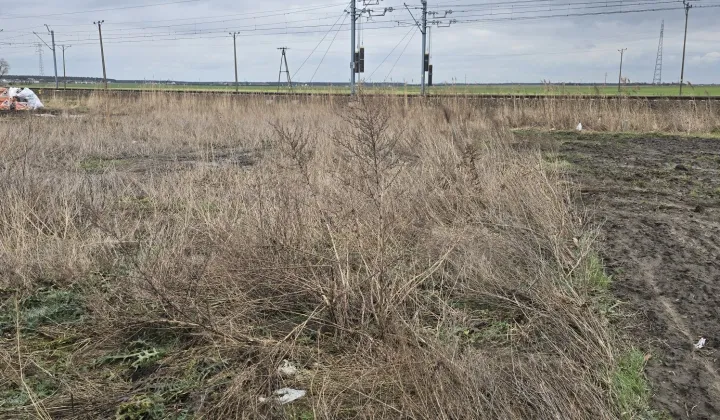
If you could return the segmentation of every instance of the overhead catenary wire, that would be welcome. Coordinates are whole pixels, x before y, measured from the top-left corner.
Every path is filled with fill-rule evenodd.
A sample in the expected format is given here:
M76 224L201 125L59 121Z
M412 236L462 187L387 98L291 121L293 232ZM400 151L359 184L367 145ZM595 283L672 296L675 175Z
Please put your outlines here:
M443 3L435 3L435 8L448 4L452 7L463 6L466 10L458 10L452 15L457 24L469 26L481 24L542 19L563 18L577 16L591 16L676 10L683 8L680 1L658 0L609 0L598 4L594 2L567 1L563 3L556 0L536 0L473 4L459 1ZM135 43L153 45L189 40L203 41L223 38L228 29L237 29L233 27L219 28L208 28L208 26L225 23L232 20L224 19L216 22L192 22L176 25L167 25L163 27L131 28L118 28L116 33L103 27L106 44L128 44ZM290 25L294 22L288 19L284 22L268 22L262 21L244 26L239 36L252 37L260 37L276 35L298 35L322 33L323 37L295 73L295 76L331 33L335 31L333 42L346 27L345 20L338 26L336 20L333 24L303 25ZM380 19L376 21L368 21L365 25L361 25L359 45L362 45L362 29L391 31L399 27L415 26L410 20ZM63 33L63 39L58 42L71 43L79 47L97 44L97 38L77 36L73 38L69 35L92 31ZM21 39L17 42L7 42L23 37L18 35L0 40L1 45L12 45L3 48L21 49L32 46L31 42ZM720 4L710 1L692 0L693 7L702 8L718 8ZM151 29L159 29L180 28L199 25L199 30L188 30L162 32ZM335 17L316 17L299 20L295 22L307 22L311 20L321 21ZM401 44L402 39L385 58L381 64L382 66ZM249 13L246 17L236 21L248 23L254 20ZM273 16L269 16L270 12L265 11L266 17L287 16L287 13L277 13ZM494 10L482 9L489 5L498 7ZM168 2L151 5L175 4L184 2ZM321 61L328 55L332 41ZM517 56L522 54L511 54L503 54L503 56ZM584 4L592 5L587 7L577 7ZM510 10L509 6L515 5L515 10ZM323 6L315 10L322 10L328 7ZM380 66L371 73L371 78ZM167 19L168 22L182 21ZM581 52L568 52L569 55ZM439 56L448 56L439 52ZM253 12L257 15L264 12Z
M417 33L417 32L413 30L411 36L400 54L383 81L383 83L386 82L392 73L392 72L404 54L413 39Z
M312 82L324 60L339 34L341 30L337 30L332 40L321 59L319 63L309 81L310 82ZM347 16L346 14L344 19L343 20L343 24Z
M294 80L299 72L322 43L333 30L337 24L342 18L347 16L344 10L341 14L333 24L330 29L326 32L316 46L305 59L293 75L292 77ZM344 23L345 18L342 22Z
M550 13L555 12L560 16L571 16L566 13L582 10L591 10L617 8L620 6L614 6L596 5L594 6L572 7L560 7L555 9L549 8L538 8L531 10L521 10L503 9L499 11L492 11L481 13L474 13L477 11L462 11L454 12L453 16L456 20L458 14L470 14L464 17L479 17L490 16L495 17L508 16L517 16L522 17L527 14ZM647 2L643 1L634 3L630 5L623 6L621 7L639 6L646 7L659 5L666 7L671 4L678 4L676 0L667 0L658 2ZM620 10L605 11L600 13L607 14L614 12L617 13L632 12L633 10L620 9ZM643 11L650 11L648 10L640 10ZM678 9L676 7L671 9Z
M413 26L398 42L385 57L381 62L373 71L367 79L372 80L372 77L393 53L397 48L415 29Z
M203 0L177 0L172 2L158 3L145 5L125 6L101 9L97 9L81 11L65 12L46 14L24 16L12 15L4 15L7 17L14 19L24 19L45 17L62 16L93 13L100 12L114 11L123 10L144 8L187 3L195 3Z
M155 22L167 22L185 20L193 20L192 22L172 25L144 26L138 26L139 23L143 23L143 21L122 22L114 22L109 26L126 24L135 26L127 28L121 28L111 29L105 32L118 32L178 27L187 26L193 26L218 23L222 23L261 18L282 16L305 12L311 12L330 8L334 6L342 5L345 3L333 3L326 5L297 9L288 9L272 10L257 12L251 12L228 15L199 18L189 18L173 19L150 21L144 21L144 23ZM85 30L81 31L63 31L67 34L73 34L94 33L94 31ZM7 32L30 34L33 33L25 29L21 30L11 30ZM76 24L54 24L54 26L79 26ZM323 18L316 17L315 20L334 18L334 15ZM294 22L306 22L308 18L303 18ZM214 19L216 18L223 18L219 20L204 21L207 19ZM236 19L227 19L230 17L237 17L244 16ZM271 24L276 24L279 22L274 22Z
M223 34L229 30L241 32L266 32L282 30L289 34L311 32L299 30L312 27L333 29L333 25L308 25L279 27L277 22L267 23L267 28L257 28L261 25L254 24L252 28L239 28L233 27L213 28L209 30L198 30L166 33L148 32L140 32L136 34L129 34L118 36L106 36L108 43L118 43L134 39L142 39L147 38L153 41L162 40L183 39L216 33ZM510 19L494 16L488 19L478 19L487 15L466 15L456 19L457 23L465 24L479 22L490 22L506 20L517 20L540 19L559 17L625 13L630 13L646 11L669 10L664 8L660 9L626 10L619 11L613 10L606 10L590 13L557 14L533 16L520 16ZM395 20L391 22L385 21L369 22L377 26L386 27L394 22L399 26L408 26L412 22ZM80 38L66 37L61 42L72 42L79 46L84 42L94 43L94 38ZM705 7L714 7L713 3L708 3ZM277 33L265 33L272 36ZM631 4L641 4L636 1ZM25 42L29 46L32 42ZM13 42L14 45L22 42ZM643 0L644 4L649 0ZM667 4L667 0L662 1Z

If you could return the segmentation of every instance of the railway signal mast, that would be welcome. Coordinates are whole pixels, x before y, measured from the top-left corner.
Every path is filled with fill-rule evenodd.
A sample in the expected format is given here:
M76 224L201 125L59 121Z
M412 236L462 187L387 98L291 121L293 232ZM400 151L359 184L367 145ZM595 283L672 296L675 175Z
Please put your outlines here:
M356 40L357 36L357 21L362 18L366 13L368 21L374 17L384 16L389 12L393 12L394 8L390 7L384 8L381 14L366 6L379 5L381 0L363 0L363 9L357 10L357 0L352 0L349 11L350 15L351 44L350 83L351 95L356 95L356 74L364 73L365 63L365 49L361 42L359 46ZM362 35L360 38L362 43Z
M421 95L424 96L426 92L426 73L428 73L428 81L431 86L432 84L432 75L433 67L430 63L430 56L427 45L428 24L437 26L438 27L448 27L457 22L456 20L449 20L445 25L442 21L435 19L438 12L428 12L427 8L428 8L427 0L421 0L422 3L421 12L422 13L420 22L415 18L407 4L404 5L410 14L421 33L422 37L422 50L421 73L420 84L421 82ZM454 11L450 10L446 10L440 18L441 19L445 18ZM433 20L429 21L427 19L428 15L433 16Z

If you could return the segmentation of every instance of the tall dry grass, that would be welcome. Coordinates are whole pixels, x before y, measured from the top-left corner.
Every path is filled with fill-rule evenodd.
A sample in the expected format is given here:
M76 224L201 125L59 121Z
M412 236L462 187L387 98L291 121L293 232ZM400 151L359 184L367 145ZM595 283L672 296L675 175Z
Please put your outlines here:
M572 130L581 122L586 129L597 131L624 132L706 134L720 132L720 102L712 99L680 100L664 99L648 100L626 97L589 98L583 95L575 96L531 98L521 97L499 99L458 95L435 97L423 100L415 96L401 95L388 95L384 100L406 108L417 102L430 102L435 106L450 109L455 113L467 117L469 113L499 122L511 128L534 128L546 130ZM235 97L227 95L210 96L176 93L166 94L155 92L139 94L124 92L109 92L112 101L135 101L140 97L145 102L161 103L172 102L177 98L204 103L208 101L231 104L246 101L247 97ZM56 93L57 97L43 97L44 101L52 108L65 110L97 108L98 101L103 101L104 94L88 95L70 91ZM348 97L317 94L310 96L281 97L277 100L294 104L327 105L334 106L347 103ZM253 102L262 102L266 98L262 95L249 100Z
M537 147L515 138L508 129L534 113L476 107L456 102L442 107L388 98L369 99L347 105L326 98L316 103L272 102L260 97L241 101L153 94L128 102L91 97L80 116L7 118L0 120L0 293L3 339L0 350L4 362L0 388L20 403L0 405L3 417L102 418L335 418L510 419L541 418L610 419L620 415L611 396L610 377L616 362L612 333L598 309L588 266L594 232L571 204L572 189L559 171L545 164ZM284 407L258 399L286 386L309 391L306 397ZM276 371L285 359L299 367L299 373L287 378ZM50 293L68 293L62 302L42 302Z

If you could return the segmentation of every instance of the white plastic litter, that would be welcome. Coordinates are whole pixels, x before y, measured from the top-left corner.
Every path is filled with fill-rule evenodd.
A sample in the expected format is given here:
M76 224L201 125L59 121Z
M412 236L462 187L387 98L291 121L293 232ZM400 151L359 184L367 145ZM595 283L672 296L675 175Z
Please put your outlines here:
M291 362L287 360L283 360L282 364L278 369L279 374L284 377L294 377L298 372L298 368Z
M304 390L300 390L289 388L283 388L274 392L273 396L269 398L260 397L259 400L262 404L271 400L276 401L282 405L290 403L301 398L305 396L307 392Z
M699 340L694 346L697 349L701 349L705 346L707 342L705 338L701 337Z
M583 129L583 127L581 123L579 123L576 128L577 131L582 131Z
M44 108L44 104L43 104L35 93L35 92L30 89L26 88L22 88L22 89L16 92L14 96L21 99L25 100L27 103L29 108L33 110Z

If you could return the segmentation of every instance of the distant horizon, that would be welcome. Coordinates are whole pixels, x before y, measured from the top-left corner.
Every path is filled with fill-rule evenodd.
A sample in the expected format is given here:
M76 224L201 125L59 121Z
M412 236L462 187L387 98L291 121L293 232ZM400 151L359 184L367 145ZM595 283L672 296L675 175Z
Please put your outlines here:
M507 86L511 85L524 86L561 85L586 86L617 86L617 82L612 83L596 82L559 81L555 82L549 81L545 83L538 82L435 82L434 86ZM152 83L163 84L172 83L184 85L212 85L235 86L235 81L198 81L163 79L115 79L107 78L108 83ZM1 80L19 79L24 80L37 80L45 83L54 82L55 76L23 75L8 75L3 76ZM321 81L309 82L293 81L293 85L313 85L324 86L328 85L339 86L349 86L349 82L331 81ZM97 83L103 83L103 77L87 76L67 76L67 82L90 81ZM361 82L368 85L409 86L419 86L420 84L416 82ZM271 81L239 81L238 85L242 86L255 85L278 85L277 80ZM647 82L628 82L622 86L651 86L655 84ZM718 86L720 83L692 83L691 86ZM673 82L663 82L658 86L679 86L679 81ZM63 83L64 77L59 74L58 79L59 83ZM287 82L281 82L282 86Z

